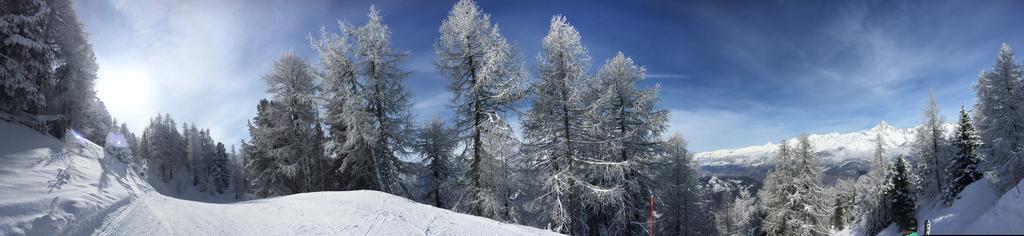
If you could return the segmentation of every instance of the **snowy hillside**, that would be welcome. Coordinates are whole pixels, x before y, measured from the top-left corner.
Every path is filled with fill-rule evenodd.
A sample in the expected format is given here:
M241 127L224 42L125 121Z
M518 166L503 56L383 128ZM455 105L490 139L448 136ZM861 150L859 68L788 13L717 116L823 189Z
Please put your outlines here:
M863 174L867 167L866 163L874 151L875 140L878 135L882 135L887 156L905 155L911 152L911 144L915 138L916 132L915 128L896 128L883 121L871 129L856 132L844 133L812 134L810 138L817 153L826 169L826 179L827 183L838 176ZM701 167L702 171L713 174L738 175L749 176L759 180L765 176L770 166L774 164L773 158L778 147L778 143L768 143L763 145L731 149L727 149L695 153L695 159ZM947 130L952 132L953 124L947 124ZM796 138L791 138L788 142L796 142Z
M217 204L183 200L162 195L136 174L132 166L104 153L102 148L83 139L66 143L23 126L0 121L0 170L0 235L295 235L325 234L334 235L533 235L554 234L546 230L502 223L484 218L462 214L417 203L400 197L373 191L327 192L309 193L227 204Z
M1019 223L1024 220L1024 181L1001 196L997 194L988 181L982 180L969 185L961 194L961 199L956 200L951 207L937 206L933 208L919 209L917 215L919 225L919 233L923 233L925 220L930 221L932 234L947 235L994 235L998 234L1013 235L1024 231L1024 224ZM877 235L900 235L894 223ZM859 228L836 233L836 235L859 235Z
M110 209L128 204L131 195L146 191L148 185L130 170L130 166L113 158L107 158L102 148L84 139L66 143L21 125L0 121L0 186L0 235L43 235L66 234L94 227Z

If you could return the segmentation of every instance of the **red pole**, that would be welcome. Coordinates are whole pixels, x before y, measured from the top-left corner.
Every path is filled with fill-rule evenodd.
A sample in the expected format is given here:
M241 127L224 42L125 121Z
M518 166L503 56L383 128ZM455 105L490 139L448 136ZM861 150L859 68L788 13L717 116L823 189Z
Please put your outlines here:
M653 192L650 196L650 211L649 230L649 235L652 236L653 236L653 232L654 210L654 199Z

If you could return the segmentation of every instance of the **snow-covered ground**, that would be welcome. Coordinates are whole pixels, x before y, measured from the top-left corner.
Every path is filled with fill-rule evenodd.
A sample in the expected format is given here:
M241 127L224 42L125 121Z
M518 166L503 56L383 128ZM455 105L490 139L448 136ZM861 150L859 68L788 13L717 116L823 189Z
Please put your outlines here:
M0 235L47 235L64 234L94 228L110 209L128 204L130 196L135 193L144 192L147 184L135 175L130 166L113 158L106 158L102 148L87 141L79 141L66 143L21 125L0 121Z
M325 192L299 194L274 198L222 204L183 200L162 195L136 174L132 166L106 155L101 147L83 140L66 143L23 126L0 121L0 235L319 235L546 235L554 232L523 226L503 223L480 217L462 214L418 203L399 197L375 191Z
M150 194L142 197L113 213L97 231L97 235L322 235L536 235L555 234L549 231L517 225L500 223L489 219L457 213L414 202L403 198L375 191L349 191L345 192L324 192L297 194L281 197L228 204L214 204L175 199L157 194Z
M940 205L933 208L919 209L917 216L920 225L919 229L923 232L925 219L931 222L931 234L1019 234L1024 233L1024 182L1019 183L1016 187L1001 195L996 194L989 182L985 180L980 180L970 185L963 191L961 199L955 201L953 205L947 208ZM896 226L891 226L878 235L899 235Z

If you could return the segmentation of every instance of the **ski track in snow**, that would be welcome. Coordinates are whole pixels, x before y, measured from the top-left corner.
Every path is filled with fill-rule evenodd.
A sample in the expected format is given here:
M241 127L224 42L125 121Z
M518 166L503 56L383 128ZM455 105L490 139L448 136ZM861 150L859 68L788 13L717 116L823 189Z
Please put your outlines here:
M347 192L324 192L299 194L269 199L226 204L214 204L181 200L153 193L145 194L110 214L96 231L95 235L316 235L529 235L554 234L553 232L516 225L499 223L483 218L460 214L449 214L444 210L406 200L402 198L373 191L351 191ZM359 202L372 202L380 204L359 204Z

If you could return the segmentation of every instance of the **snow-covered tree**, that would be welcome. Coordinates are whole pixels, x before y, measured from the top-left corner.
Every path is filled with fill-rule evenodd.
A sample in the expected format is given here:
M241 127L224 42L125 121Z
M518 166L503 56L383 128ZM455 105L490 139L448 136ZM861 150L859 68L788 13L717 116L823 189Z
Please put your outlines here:
M432 202L434 206L441 208L449 207L448 200L449 193L445 193L446 189L451 189L449 185L451 177L454 171L451 164L455 158L454 149L456 148L457 142L454 129L446 126L443 120L436 117L417 132L417 137L414 143L414 149L423 155L425 164L429 167L429 171L427 181L427 189L425 198Z
M982 178L982 174L977 167L982 161L976 152L982 144L969 115L964 106L961 106L959 123L952 139L952 145L955 151L953 158L946 168L947 173L949 173L949 182L944 192L944 202L946 206L950 206L954 200L959 198L959 193L968 185Z
M249 191L249 185L246 179L246 174L244 164L245 157L240 154L246 151L237 152L233 145L229 154L229 171L231 176L230 191L234 193L235 199L242 199Z
M406 53L395 52L390 43L390 30L383 24L379 11L372 5L368 15L369 21L362 26L346 29L357 43L353 49L356 72L364 84L363 93L365 107L371 129L368 138L377 176L380 190L391 193L409 193L398 178L401 171L401 162L398 157L397 153L406 153L411 136L411 116L408 90L402 83L409 73L400 68L400 63L404 61Z
M491 207L481 205L485 199L494 197L484 194L495 194L496 185L482 181L494 167L482 165L489 163L498 163L494 160L511 158L507 156L498 156L499 146L485 146L484 140L496 137L484 137L488 134L498 134L501 128L507 126L504 116L525 96L525 84L526 74L524 63L513 48L501 34L497 26L491 25L489 16L481 11L473 0L461 0L450 10L447 18L443 21L439 30L440 36L435 45L437 59L435 64L440 72L449 79L449 87L453 95L451 102L456 114L455 126L460 140L466 148L461 159L468 159L470 163L461 181L468 191L466 200L469 204L469 212L475 215L492 216L483 209Z
M1024 115L1020 106L1024 103L1024 96L1021 92L1021 66L1016 64L1014 54L1008 45L1003 43L996 63L991 69L981 74L975 88L977 96L976 113L976 125L981 139L982 145L978 152L987 160L983 165L996 182L997 189L1004 190L1016 185L1019 180L1024 177L1024 161L1021 156L1022 143L1024 140Z
M357 76L356 65L354 61L352 36L348 34L354 31L354 27L345 23L339 23L341 34L331 33L322 28L320 38L310 40L320 57L320 75L323 80L325 90L322 95L325 101L325 112L324 122L328 127L329 136L326 143L334 162L328 175L335 180L328 181L328 189L349 190L368 189L381 190L381 185L375 160L371 149L375 133L371 118L372 116L366 108L365 85Z
M42 110L41 114L63 115L65 122L52 124L51 128L62 131L68 127L79 131L91 128L86 125L95 125L88 122L91 117L100 116L110 116L106 114L94 114L98 112L106 113L106 110L94 111L89 108L97 101L94 83L98 67L95 61L95 57L79 19L74 10L74 2L69 0L51 0L47 2L51 10L46 24L46 33L54 59L52 63L54 70L49 78L53 86L47 87L43 91L46 98L46 108Z
M47 102L44 91L53 85L50 77L53 69L53 54L49 45L46 28L51 9L46 1L38 0L7 0L0 4L0 45L0 73L0 109L9 113L22 112L37 113Z
M187 178L181 175L184 170L184 166L187 162L186 142L178 130L175 121L168 115L163 115L159 114L151 119L143 134L144 138L140 148L145 154L146 161L151 178L157 178L165 183L180 182Z
M915 187L911 181L909 165L903 157L897 157L895 163L892 167L890 176L892 187L885 194L885 198L891 202L891 211L890 222L895 223L902 226L908 223L911 218L916 214L916 206Z
M754 226L755 214L757 211L756 199L750 193L748 189L741 189L738 196L730 202L727 202L726 206L723 211L715 217L716 222L718 229L720 235L731 235L744 236L755 235L756 232Z
M917 134L913 145L914 155L911 163L919 173L917 173L921 178L920 194L922 198L933 199L937 199L941 194L944 188L945 164L948 163L947 153L948 141L945 136L944 123L944 119L940 116L934 93L930 90L928 102L923 111L924 122L917 130Z
M251 176L257 194L263 196L275 196L321 189L320 179L326 171L323 165L321 139L322 135L314 100L316 93L315 75L313 69L304 59L289 53L282 56L274 64L271 72L263 76L268 86L268 91L272 96L272 101L262 100L257 107L257 115L250 124L251 144L254 148L246 155L249 159L246 165L247 171Z
M226 149L222 143L218 142L216 145L216 150L209 167L210 178L211 178L213 189L211 193L215 192L219 194L228 191L231 184L231 174L228 156Z
M110 130L111 130L114 122L105 106L105 104L97 98L92 98L91 102L87 103L89 106L86 112L88 117L81 121L80 131L88 140L98 144L102 144Z
M885 197L885 193L891 188L890 168L889 159L885 154L884 147L884 140L881 134L877 134L874 154L870 162L870 167L867 174L858 179L858 192L862 192L863 194L858 195L857 204L856 215L863 215L860 220L861 223L869 235L876 234L888 226L890 220L891 202Z
M814 152L808 135L801 135L797 145L791 150L784 140L780 145L776 168L766 178L764 187L761 191L762 210L768 213L764 221L765 231L770 235L823 235L828 233L827 207L823 200L824 194L820 186L822 171Z
M692 158L692 154L687 149L686 142L681 135L675 134L664 143L664 155L657 165L656 172L655 210L657 215L660 215L655 224L655 235L711 235L716 234L710 203L705 187L699 183L699 173L695 162ZM635 232L634 234L644 234L644 232Z
M841 179L834 185L826 190L828 196L831 200L832 212L830 212L830 225L835 229L842 229L846 228L856 219L858 212L856 212L856 202L859 196L860 195L865 194L858 191L856 181L849 179Z
M583 100L586 76L584 75L591 59L580 41L580 33L561 16L554 16L551 21L549 32L543 40L542 50L538 57L538 70L540 82L532 88L534 97L532 107L528 110L523 118L525 140L528 145L528 155L538 159L537 167L545 169L542 174L543 184L541 196L536 200L537 206L549 223L546 227L555 231L570 234L575 233L581 218L576 173L573 165L580 160L581 147L586 134L583 116L587 108Z
M593 109L586 114L587 124L594 128L588 136L590 143L583 145L588 152L581 156L580 169L585 171L589 176L581 176L581 181L587 181L589 185L600 186L604 189L619 189L609 192L618 195L606 197L615 200L603 199L595 199L612 205L588 213L592 219L587 221L595 223L612 225L614 229L628 235L643 232L644 218L648 210L648 195L651 190L649 174L652 161L661 154L660 145L661 132L665 129L667 118L667 110L655 110L654 105L657 100L657 88L639 89L637 84L645 77L645 70L635 65L632 60L620 52L606 63L597 74L595 86L587 93L589 106ZM597 224L587 228L599 227ZM586 192L582 194L599 194Z

